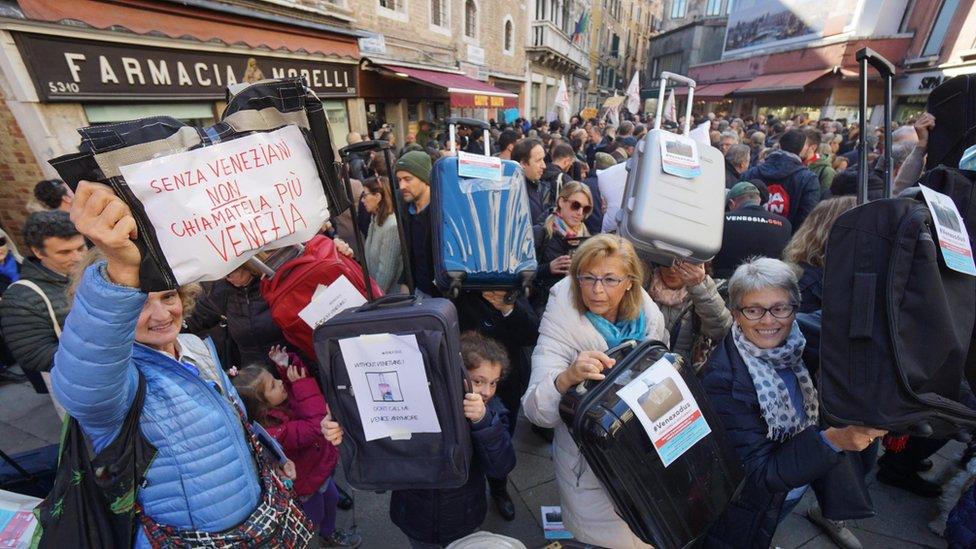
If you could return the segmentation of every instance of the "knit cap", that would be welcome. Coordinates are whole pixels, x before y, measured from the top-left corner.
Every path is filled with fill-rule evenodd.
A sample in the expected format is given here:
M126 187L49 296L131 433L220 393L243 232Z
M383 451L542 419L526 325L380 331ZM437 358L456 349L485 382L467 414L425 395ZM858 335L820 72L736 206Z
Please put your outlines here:
M605 152L597 152L595 156L594 163L595 169L600 170L605 170L617 164L616 159L611 155Z
M426 183L429 183L432 166L430 157L426 152L420 151L410 151L400 157L397 161L395 171L405 171L410 173Z

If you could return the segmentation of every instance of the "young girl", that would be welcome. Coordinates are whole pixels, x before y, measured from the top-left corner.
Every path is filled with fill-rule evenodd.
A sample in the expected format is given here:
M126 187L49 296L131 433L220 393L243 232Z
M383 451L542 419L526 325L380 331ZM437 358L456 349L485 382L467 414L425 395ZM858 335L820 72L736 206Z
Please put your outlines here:
M499 344L474 332L467 332L461 336L461 353L464 365L472 382L471 392L465 395L463 405L465 417L470 421L475 456L470 467L467 483L459 488L431 490L396 490L391 493L390 514L392 520L410 540L412 547L426 549L442 547L475 531L484 520L487 512L486 477L505 478L515 467L515 455L508 429L508 413L499 399L493 399L498 383L509 367L508 355ZM321 422L322 432L328 440L337 446L343 441L343 428L329 416Z
M253 365L240 370L233 382L245 404L249 418L258 422L279 442L288 458L294 462L297 474L293 490L302 503L302 508L318 529L321 547L358 547L361 542L361 535L344 532L335 528L338 498L337 488L331 476L338 459L337 451L323 438L320 425L327 413L326 403L314 378L310 378L298 355L287 353L282 346L273 346L268 356L278 369L280 379L275 379L264 367Z

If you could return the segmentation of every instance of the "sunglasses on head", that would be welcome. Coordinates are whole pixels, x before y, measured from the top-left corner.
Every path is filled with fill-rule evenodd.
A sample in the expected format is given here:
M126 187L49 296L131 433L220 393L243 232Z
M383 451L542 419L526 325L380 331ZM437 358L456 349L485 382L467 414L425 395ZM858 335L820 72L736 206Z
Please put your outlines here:
M572 211L578 211L582 209L582 213L587 216L592 210L592 206L588 205L584 205L578 201L570 201L570 207Z

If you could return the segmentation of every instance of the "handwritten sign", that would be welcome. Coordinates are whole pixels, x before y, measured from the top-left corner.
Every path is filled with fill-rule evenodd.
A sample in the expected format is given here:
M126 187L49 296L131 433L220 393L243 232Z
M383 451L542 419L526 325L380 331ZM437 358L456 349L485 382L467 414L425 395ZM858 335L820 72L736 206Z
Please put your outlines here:
M967 229L952 199L948 196L923 185L920 188L928 204L936 230L944 261L949 268L968 275L976 275L976 264L974 260L972 248Z
M218 144L122 167L121 172L129 186L144 206L166 260L180 284L222 278L260 251L305 242L316 234L327 218L327 200L310 150L299 129L293 125L272 132L255 134Z
M698 442L707 436L711 430L689 388L668 358L664 357L652 365L616 393L629 406L646 431L663 464L667 467Z
M389 437L396 439L409 438L412 433L440 433L441 429L433 405L422 355L415 335L374 334L339 340L340 349L350 378L366 441Z

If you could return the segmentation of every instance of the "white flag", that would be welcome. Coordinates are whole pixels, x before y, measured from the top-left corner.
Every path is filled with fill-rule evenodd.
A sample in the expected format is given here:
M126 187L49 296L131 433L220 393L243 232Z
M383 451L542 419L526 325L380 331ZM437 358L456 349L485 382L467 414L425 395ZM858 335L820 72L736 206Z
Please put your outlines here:
M711 124L710 120L706 120L690 131L690 137L696 141L706 146L711 145L710 137L709 133Z
M561 78L556 93L554 105L557 109L561 110L560 117L564 122L568 122L570 109L571 109L569 96L565 82L563 78Z
M635 72L632 79L626 91L627 101L626 106L629 112L634 115L638 114L640 106L640 91L639 72Z
M663 108L663 117L665 121L677 122L675 99L674 89L672 88L669 93L668 97Z

